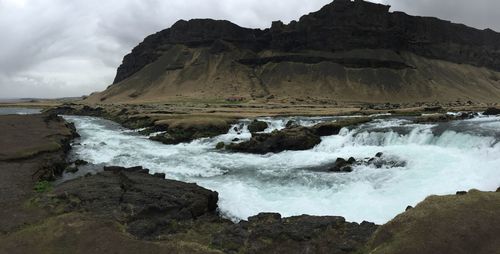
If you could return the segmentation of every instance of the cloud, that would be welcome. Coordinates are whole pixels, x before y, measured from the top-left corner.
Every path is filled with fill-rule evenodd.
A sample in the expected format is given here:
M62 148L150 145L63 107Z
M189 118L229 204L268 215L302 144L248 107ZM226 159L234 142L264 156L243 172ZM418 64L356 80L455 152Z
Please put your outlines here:
M270 27L271 21L282 20L287 23L298 18L302 15L319 9L332 0L189 0L71 0L0 0L0 30L2 34L0 41L0 97L48 97L77 96L87 94L97 90L102 90L110 84L123 57L127 53L146 36L170 26L179 19L203 18L227 19L241 26L256 28ZM438 1L424 0L376 0L393 6L392 10L402 10L411 14L440 17L482 28L494 25L493 29L500 30L500 19L496 13L500 6L495 0L479 0L475 1L455 0L442 0Z

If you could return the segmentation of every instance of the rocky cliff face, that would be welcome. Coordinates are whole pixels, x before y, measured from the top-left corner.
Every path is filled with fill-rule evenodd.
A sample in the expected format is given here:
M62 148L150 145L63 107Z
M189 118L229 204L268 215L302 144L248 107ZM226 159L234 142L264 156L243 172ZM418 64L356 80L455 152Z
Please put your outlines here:
M364 85L368 83L387 83L385 88L376 87L377 93L397 95L398 90L393 87L404 87L408 84L421 87L417 89L422 98L437 99L432 82L440 82L449 91L447 96L462 97L461 88L453 88L453 83L458 83L459 87L468 85L460 75L471 70L477 75L474 82L490 88L489 94L499 95L500 84L495 80L500 70L500 34L490 30L480 30L430 17L414 17L401 12L389 12L389 6L357 0L336 0L318 11L304 16L286 25L279 21L273 23L271 28L263 30L242 28L228 21L201 19L177 22L170 28L149 36L126 56L118 69L114 85L132 83L128 90L135 89L130 98L140 97L156 86L167 87L165 96L174 96L170 93L176 91L185 96L200 97L192 91L202 90L221 91L204 96L213 97L228 96L227 91L235 90L232 94L254 97L258 95L281 94L279 90L287 87L286 83L290 83L291 90L313 84L336 87L343 91L342 83L355 82ZM342 97L364 100L363 91L367 87L359 87L361 93L342 91L324 93L320 95L333 98ZM435 65L440 65L439 60L451 64L443 68L449 77L441 77L430 74L424 68L435 69ZM118 89L112 87L113 91L99 97L105 100L124 93L125 88ZM301 77L283 77L283 70L299 72ZM145 67L153 64L160 65L148 71L144 71ZM492 73L481 73L480 68L488 68ZM470 95L481 101L484 95ZM393 74L381 73L380 69L388 70ZM176 85L178 89L167 89ZM207 86L195 85L202 82ZM359 73L346 73L354 70ZM269 87L278 85L279 89ZM388 91L387 87L395 91Z

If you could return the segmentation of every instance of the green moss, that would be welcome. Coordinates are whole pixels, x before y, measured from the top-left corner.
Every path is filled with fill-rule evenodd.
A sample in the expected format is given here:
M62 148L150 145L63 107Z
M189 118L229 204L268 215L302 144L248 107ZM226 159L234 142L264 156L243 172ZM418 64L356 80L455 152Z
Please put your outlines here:
M500 233L498 211L500 211L500 192L483 192L472 190L465 195L433 196L428 197L414 208L399 215L386 224L378 228L368 245L371 249L370 253L378 254L405 253L496 253L488 250L500 250L500 242L494 242L490 239L497 239ZM481 252L477 246L485 248Z
M44 193L49 191L52 190L52 186L53 187L51 183L47 181L40 181L35 184L34 189L37 193Z

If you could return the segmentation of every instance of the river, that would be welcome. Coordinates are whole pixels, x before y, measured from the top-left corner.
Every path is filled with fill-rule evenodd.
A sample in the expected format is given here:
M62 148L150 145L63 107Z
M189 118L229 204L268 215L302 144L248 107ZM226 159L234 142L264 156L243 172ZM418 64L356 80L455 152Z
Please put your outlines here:
M313 215L337 215L356 222L368 221L383 224L405 210L408 205L415 205L431 194L449 194L473 188L493 192L500 184L500 117L479 117L475 119L436 124L415 124L404 118L390 118L379 119L352 129L343 129L339 135L324 137L319 145L308 151L288 151L277 154L257 155L237 153L216 150L215 145L221 141L228 142L236 138L243 140L252 137L246 127L250 120L243 120L226 134L213 138L197 140L187 144L169 145L154 142L132 130L127 130L112 122L98 118L79 116L64 116L67 120L74 123L81 137L73 144L72 156L99 165L136 166L141 165L155 173L165 173L168 178L194 183L219 192L219 208L223 215L236 221L263 212L277 212L285 216L306 214ZM383 157L401 163L395 167L384 166L380 168L364 164L355 166L352 173L333 173L313 169L332 163L339 157L346 158L353 157L359 160L370 158L380 152L384 153ZM271 125L265 132L283 128L290 118L261 118ZM302 125L311 125L336 118L299 118L292 118Z

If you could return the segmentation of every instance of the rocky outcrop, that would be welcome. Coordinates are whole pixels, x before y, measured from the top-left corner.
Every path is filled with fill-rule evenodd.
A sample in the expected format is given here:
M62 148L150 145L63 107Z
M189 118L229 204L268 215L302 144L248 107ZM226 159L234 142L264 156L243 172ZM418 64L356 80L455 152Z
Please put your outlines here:
M151 238L160 234L164 231L175 230L171 227L182 227L173 222L180 224L184 221L189 222L205 215L214 215L217 207L218 196L217 192L210 191L196 185L171 180L167 180L149 175L148 170L138 167L129 169L117 167L107 167L104 172L91 176L70 181L56 188L48 197L47 205L56 206L67 211L86 211L110 219L115 219L127 225L127 230L132 234L140 238Z
M240 143L235 143L227 145L227 149L238 152L242 152L260 154L273 153L277 153L288 150L294 151L297 150L307 150L312 148L321 142L320 137L314 133L311 129L303 127L294 127L279 131L274 131L271 133L265 133L255 134L251 139L251 140Z
M488 116L495 115L500 115L500 109L496 108L489 108L482 114L486 115L490 115Z
M35 231L38 236L44 230L70 234L73 230L53 224L53 220L66 222L64 224L77 225L82 238L78 238L77 242L89 240L92 234L85 226L98 224L111 230L110 234L117 234L112 229L115 223L140 240L153 240L172 250L170 246L180 245L188 250L195 249L199 253L301 253L309 252L318 253L357 253L362 250L378 226L372 223L364 222L360 224L347 222L344 218L331 216L319 217L305 215L287 218L283 218L278 214L262 213L237 223L222 219L216 212L218 196L216 192L210 191L196 185L169 180L149 175L148 170L141 167L125 168L124 167L106 167L104 172L63 183L49 193L37 198L37 204L44 206L56 214L54 219L49 219L42 228ZM45 247L50 250L59 245L60 241L53 241ZM30 238L33 230L20 234L26 238ZM118 241L115 236L112 240L129 244L132 239ZM47 244L45 239L28 245ZM12 243L6 249L12 249ZM78 218L71 222L72 217ZM53 233L46 233L52 237ZM89 250L88 246L82 248Z
M300 216L287 218L283 218L278 214L267 214L263 213L231 226L215 235L212 241L212 245L226 253L281 253L285 254L292 253L329 253L333 254L356 253L362 249L364 244L370 237L377 227L375 224L366 222L359 224L346 222L344 218L340 217L326 217Z
M192 119L173 119L156 122L152 128L161 129L165 130L165 131L150 138L152 140L161 142L165 144L172 145L181 143L190 142L196 139L213 137L227 133L231 127L232 121L226 119L214 118L194 118Z
M462 120L471 119L479 115L475 112L460 112L456 114L433 114L423 115L416 118L414 120L415 123L434 123L447 122L457 120Z
M305 169L316 171L329 172L340 173L349 173L353 171L355 167L360 166L364 166L378 168L390 168L405 167L407 164L407 162L395 156L384 155L381 151L373 157L364 158L358 159L351 157L347 159L343 158L336 158L335 162L324 165L308 168Z
M226 148L233 151L240 152L260 154L273 153L278 153L288 150L292 151L312 149L321 142L321 137L324 136L337 135L343 127L352 127L371 121L371 118L361 118L356 118L344 119L333 122L320 123L311 127L303 127L290 123L284 130L276 130L271 133L253 133L252 138L248 141L237 143L229 144Z

